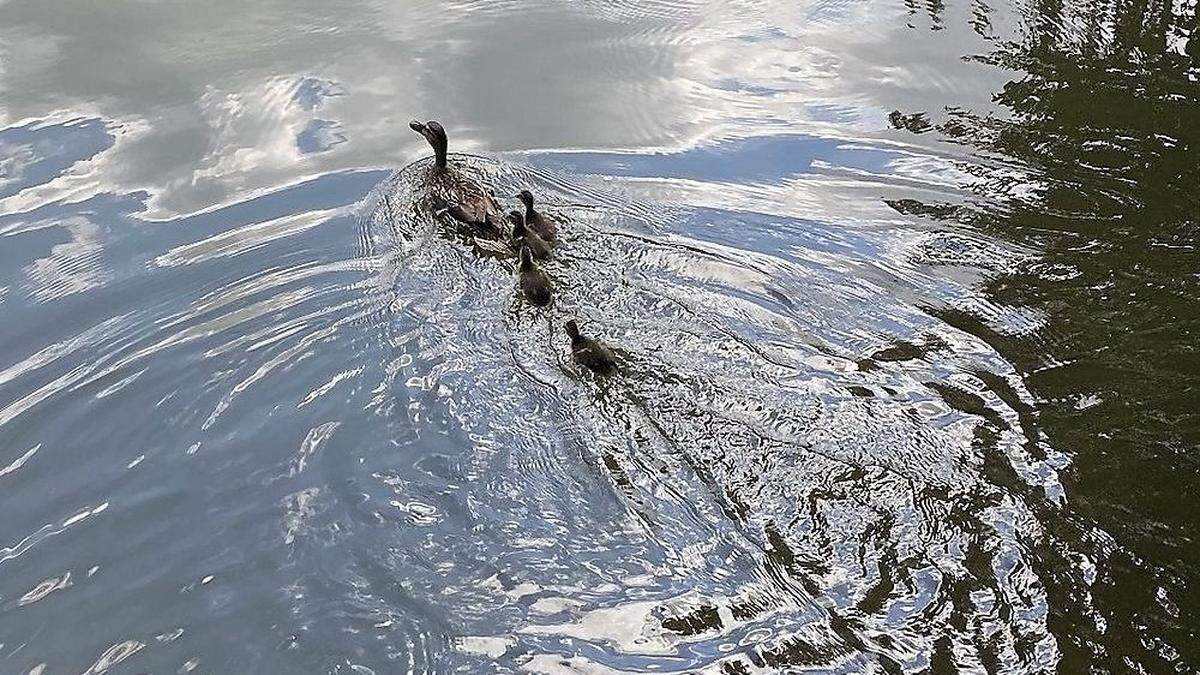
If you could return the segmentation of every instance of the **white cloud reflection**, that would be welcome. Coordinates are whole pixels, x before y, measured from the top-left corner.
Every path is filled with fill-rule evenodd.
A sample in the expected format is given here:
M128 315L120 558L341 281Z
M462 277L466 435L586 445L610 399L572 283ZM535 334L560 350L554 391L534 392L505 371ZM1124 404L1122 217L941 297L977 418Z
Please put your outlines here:
M799 131L846 136L872 133L884 127L885 105L929 109L936 100L986 107L985 66L961 61L961 55L986 51L986 44L967 30L926 42L914 39L900 7L844 2L658 2L634 7L619 3L502 2L388 3L366 0L334 4L306 1L162 5L133 2L68 4L13 0L0 7L1 125L59 110L102 118L115 130L115 145L87 166L4 207L22 209L83 192L148 192L149 218L163 219L212 207L306 177L349 168L399 166L426 152L423 142L405 126L409 118L440 118L451 130L455 150L474 151L646 148L677 151L715 140ZM306 152L300 135L313 128L334 128L338 135L318 152ZM312 97L314 81L340 95Z

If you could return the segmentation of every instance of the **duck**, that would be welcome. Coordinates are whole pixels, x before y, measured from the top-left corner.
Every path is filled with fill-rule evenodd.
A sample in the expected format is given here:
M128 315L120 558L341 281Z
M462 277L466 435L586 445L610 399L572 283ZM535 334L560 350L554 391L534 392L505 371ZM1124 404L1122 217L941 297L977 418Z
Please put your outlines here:
M597 340L583 336L580 331L577 322L573 319L566 322L566 331L571 339L571 347L573 356L576 361L598 375L605 375L610 374L616 370L616 361L612 351L606 346Z
M525 207L525 224L527 228L536 233L546 242L552 242L556 239L557 227L554 221L534 209L534 198L530 190L523 190L517 195Z
M492 194L480 184L456 169L449 163L447 158L448 140L445 130L439 122L432 120L424 123L414 120L409 123L410 128L423 136L433 149L435 160L426 180L426 193L422 200L425 206L436 215L448 215L469 233L478 238L497 240L503 236L501 208Z
M549 259L551 252L551 247L536 233L526 228L523 215L520 211L514 210L509 213L508 219L511 225L511 247L518 251L524 246L528 246L534 258L541 260Z
M534 262L532 252L529 246L525 245L520 248L520 260L518 273L519 277L519 284L523 294L527 301L536 306L548 306L552 299L552 287L548 275Z

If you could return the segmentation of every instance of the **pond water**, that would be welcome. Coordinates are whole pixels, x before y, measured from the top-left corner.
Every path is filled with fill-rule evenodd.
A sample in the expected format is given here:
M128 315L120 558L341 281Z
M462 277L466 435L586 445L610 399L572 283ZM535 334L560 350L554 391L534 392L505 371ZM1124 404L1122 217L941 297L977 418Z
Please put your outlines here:
M1116 2L585 1L113 2L0 0L0 673L710 673L1195 672L1200 666L1200 461L1200 254L1200 25L1196 3ZM411 207L431 154L409 119L444 123L457 168L489 184L508 209L527 188L561 224L563 240L546 269L556 284L555 304L541 311L516 299L512 258L484 255ZM573 363L563 324L572 318L618 351L620 373L598 380Z

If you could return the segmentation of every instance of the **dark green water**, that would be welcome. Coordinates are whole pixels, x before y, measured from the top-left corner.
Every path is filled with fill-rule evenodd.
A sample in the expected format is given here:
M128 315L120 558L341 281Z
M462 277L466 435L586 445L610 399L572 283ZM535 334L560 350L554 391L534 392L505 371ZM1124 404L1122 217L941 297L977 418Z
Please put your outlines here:
M1196 3L780 2L206 2L0 0L0 673L514 673L1159 673L1200 671L1200 18ZM548 270L558 286L554 307L534 312L513 298L511 261L483 257L408 209L429 149L406 126L410 118L442 120L460 165L507 196L528 186L564 221L564 242ZM570 317L617 346L627 362L620 379L597 383L572 365L561 324Z
M938 115L934 132L986 155L1032 168L1039 184L1034 192L1022 181L989 176L978 192L989 205L962 207L917 200L899 208L960 223L1036 247L1042 254L1038 264L988 282L987 293L998 302L1043 308L1048 321L1035 340L1013 340L989 330L970 316L950 314L946 319L985 338L1019 365L1039 403L1027 412L1056 447L1071 448L1072 466L1064 481L1073 509L1048 521L1066 537L1090 541L1105 564L1090 589L1064 582L1051 629L1061 636L1065 670L1097 669L1106 672L1192 670L1200 656L1200 561L1196 547L1200 427L1196 413L1200 401L1197 329L1200 325L1200 256L1196 250L1200 209L1200 38L1185 43L1182 36L1197 34L1197 14L1153 3L1089 4L1041 3L1027 10L1024 35L975 58L1020 72L993 95L1008 112L1007 120L985 119L964 110ZM1077 609L1080 602L1090 602L1104 618L1103 626ZM1065 569L1071 565L1058 551L1045 550L1045 561ZM1093 538L1097 527L1109 535Z

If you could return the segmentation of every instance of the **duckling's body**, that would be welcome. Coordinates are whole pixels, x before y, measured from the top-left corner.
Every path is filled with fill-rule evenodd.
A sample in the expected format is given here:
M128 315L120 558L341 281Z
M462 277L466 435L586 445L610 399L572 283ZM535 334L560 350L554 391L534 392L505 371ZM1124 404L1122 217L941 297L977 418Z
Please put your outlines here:
M424 137L434 150L435 161L425 178L424 194L419 203L437 216L447 215L459 224L469 234L478 238L499 239L503 236L501 209L493 195L480 184L452 166L447 159L448 140L443 128L436 120L425 123L412 121L409 126Z
M535 209L533 195L527 190L522 190L518 196L525 206L525 224L528 229L534 232L546 242L553 242L557 236L557 226L554 221Z
M611 350L597 340L583 336L580 332L577 323L573 320L566 322L566 329L571 339L572 353L576 361L599 375L606 375L616 371L616 360Z
M551 252L551 246L536 233L530 230L525 226L523 213L513 210L509 215L512 231L510 244L514 250L520 251L522 247L528 246L534 258L541 260L549 259Z
M536 306L548 306L552 299L552 289L549 277L536 264L533 260L531 249L527 246L520 248L519 284L523 294L527 301Z

